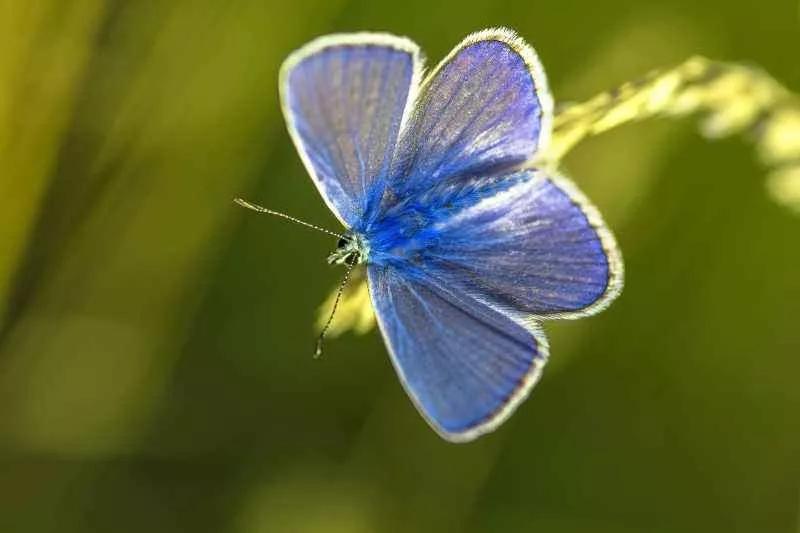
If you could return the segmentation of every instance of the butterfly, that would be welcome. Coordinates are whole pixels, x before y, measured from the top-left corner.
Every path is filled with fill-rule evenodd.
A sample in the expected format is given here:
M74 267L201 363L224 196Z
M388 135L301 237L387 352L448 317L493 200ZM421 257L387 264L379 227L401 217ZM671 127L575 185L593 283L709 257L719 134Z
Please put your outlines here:
M357 265L365 265L371 301L390 356L402 384L420 413L439 435L452 442L469 441L498 427L530 393L548 357L549 346L540 324L544 319L585 317L606 307L622 289L623 267L618 245L598 212L572 182L553 171L534 167L533 160L547 149L554 109L544 72L534 50L509 29L495 27L468 36L425 76L420 48L409 39L382 33L339 34L318 38L290 55L280 71L280 98L289 133L310 176L328 207L346 228L328 262L347 266L347 274ZM272 212L243 202L247 207Z

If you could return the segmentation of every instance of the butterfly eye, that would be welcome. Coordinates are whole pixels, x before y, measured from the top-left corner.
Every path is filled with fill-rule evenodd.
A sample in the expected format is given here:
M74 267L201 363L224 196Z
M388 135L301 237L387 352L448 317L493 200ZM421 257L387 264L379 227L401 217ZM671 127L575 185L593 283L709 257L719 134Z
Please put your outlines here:
M345 247L350 241L349 239L343 237L339 239L337 243L337 248L339 248L340 249Z

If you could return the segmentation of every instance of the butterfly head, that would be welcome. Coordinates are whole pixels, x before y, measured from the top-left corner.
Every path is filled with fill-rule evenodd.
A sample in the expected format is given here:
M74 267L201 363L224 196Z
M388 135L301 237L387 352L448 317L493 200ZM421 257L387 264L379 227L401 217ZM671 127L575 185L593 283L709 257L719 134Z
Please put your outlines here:
M362 236L358 234L348 232L344 236L339 239L336 249L328 256L327 261L330 265L338 264L351 266L365 262L368 252L368 247L366 242Z

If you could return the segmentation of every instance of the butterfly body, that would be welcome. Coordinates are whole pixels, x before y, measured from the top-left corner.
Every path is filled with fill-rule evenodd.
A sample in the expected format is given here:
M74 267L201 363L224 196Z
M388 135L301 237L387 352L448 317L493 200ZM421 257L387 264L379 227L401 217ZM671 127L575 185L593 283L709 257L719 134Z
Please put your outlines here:
M348 232L338 240L337 247L328 257L327 262L332 265L345 265L352 266L364 263L369 253L369 248L362 235L358 233Z
M531 166L534 156L547 147L553 106L544 74L533 50L508 29L489 29L468 37L423 79L423 59L417 45L407 39L384 34L347 34L320 38L290 56L281 72L281 97L288 128L305 165L328 206L347 229L328 263L348 265L365 264L371 299L393 363L404 387L424 418L442 437L455 442L471 440L498 427L531 391L550 352L539 321L550 318L578 318L605 308L622 287L622 261L616 244L597 211L567 178Z
M358 243L358 252L362 262L379 266L389 266L408 268L425 263L435 255L440 246L443 232L458 213L510 187L521 179L518 175L502 175L494 178L442 180L432 187L413 193L399 193L387 190L384 194L386 199L381 202L382 209L370 220L365 220L362 228L357 226L350 233L352 240Z

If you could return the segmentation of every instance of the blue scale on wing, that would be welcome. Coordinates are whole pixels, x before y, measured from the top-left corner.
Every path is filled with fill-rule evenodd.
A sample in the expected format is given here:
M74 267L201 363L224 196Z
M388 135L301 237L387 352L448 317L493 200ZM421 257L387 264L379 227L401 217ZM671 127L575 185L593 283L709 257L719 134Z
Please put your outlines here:
M510 175L443 182L416 197L405 199L389 209L368 236L371 246L371 260L379 264L391 264L402 267L404 262L420 265L427 275L457 290L464 291L522 320L532 315L543 317L577 312L590 306L604 296L611 280L611 266L600 235L583 208L558 182L537 171L525 170Z
M429 187L440 179L454 176L490 174L523 162L536 152L540 134L542 106L537 96L534 80L523 58L508 43L488 39L470 45L444 63L423 89L413 119L401 138L394 165L392 188L406 194Z
M305 154L309 170L323 196L334 211L349 227L358 224L373 203L380 198L381 182L388 175L415 68L414 51L398 49L390 45L344 43L324 48L303 58L286 73L283 91L287 124L296 132L295 140L301 153Z
M465 433L497 416L517 392L534 380L547 355L547 344L541 334L522 327L486 305L465 295L459 295L424 277L402 275L394 268L369 265L368 272L372 297L382 329L391 343L393 360L403 383L421 411L437 430L447 438L458 440Z

